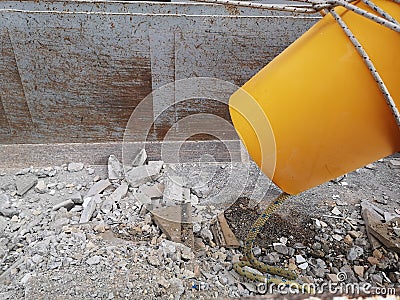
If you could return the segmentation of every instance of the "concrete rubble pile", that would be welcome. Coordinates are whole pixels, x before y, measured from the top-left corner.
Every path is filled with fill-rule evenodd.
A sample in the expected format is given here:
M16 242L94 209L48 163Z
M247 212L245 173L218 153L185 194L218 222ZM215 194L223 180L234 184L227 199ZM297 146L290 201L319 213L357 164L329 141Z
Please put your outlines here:
M110 155L107 169L73 162L59 166L37 169L32 167L12 172L0 171L0 299L24 298L29 299L61 295L71 297L113 299L139 296L145 300L163 296L173 299L196 297L208 298L222 296L238 297L258 294L257 283L240 278L231 267L242 258L241 247L244 241L235 235L238 225L207 201L207 190L203 187L196 189L187 186L183 176L166 176L166 165L161 161L148 161L146 152L142 149L129 166L123 166L116 156ZM341 282L340 274L346 274L346 282L368 282L379 287L399 287L400 281L398 243L388 244L370 229L380 232L366 220L368 214L386 226L388 236L399 239L400 216L398 210L389 210L390 215L378 211L365 201L351 209L338 196L332 195L334 205L318 218L311 218L308 225L315 237L311 240L294 242L293 236L279 236L262 247L257 245L253 250L256 257L267 263L288 268L298 273L300 282ZM338 188L348 189L342 180L331 184ZM391 168L397 167L397 158L388 162ZM341 246L344 254L338 252L337 248L330 245ZM364 168L367 172L373 165ZM377 240L375 244L370 235Z

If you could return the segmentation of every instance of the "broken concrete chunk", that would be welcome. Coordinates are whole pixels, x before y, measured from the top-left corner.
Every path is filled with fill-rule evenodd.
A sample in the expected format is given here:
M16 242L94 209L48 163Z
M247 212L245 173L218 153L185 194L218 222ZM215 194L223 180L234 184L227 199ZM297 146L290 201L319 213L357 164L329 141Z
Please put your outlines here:
M92 186L86 195L86 197L90 197L96 195L100 193L107 188L107 187L111 185L110 181L108 179L104 179L99 181Z
M190 190L184 187L183 188L184 183L182 177L175 176L171 176L166 180L164 193L163 196L163 201L167 206L173 204L177 204L185 202L187 202L183 200L190 199Z
M362 209L361 213L366 226L366 231L368 239L371 245L372 249L376 249L383 245L381 243L371 232L370 229L370 225L373 224L377 224L381 223L381 215L374 211L367 205L362 203Z
M172 206L156 209L151 212L153 220L156 224L169 239L175 242L181 242L181 217L182 207L179 205Z
M162 168L163 163L155 163L157 164L153 164L135 167L126 173L125 176L126 181L133 187L137 187L150 181L152 181L156 179L160 176L160 172Z
M152 203L151 198L146 195L146 194L139 192L133 192L132 194L135 199L139 202L144 205Z
M333 212L331 213L337 216L341 215L343 213L336 207L334 207L331 212Z
M393 159L389 160L389 166L393 169L400 169L400 159Z
M63 207L69 210L70 209L76 204L70 199L69 199L65 201L63 201L53 206L52 210L56 211L57 210Z
M147 154L145 150L146 149L141 149L134 159L132 163L132 166L135 167L144 165L145 162L147 158Z
M77 192L72 193L70 197L71 200L76 204L82 204L83 202L82 196L81 196L80 192L76 191Z
M47 189L47 185L45 184L44 180L39 180L36 185L34 189L37 193L46 193Z
M393 229L394 225L392 224L399 224L400 222L400 218L396 218L391 221L392 222L383 223L379 223L369 224L368 227L371 233L383 244L390 250L395 252L400 253L400 237L399 237L393 233Z
M194 241L192 219L191 203L187 203L182 205L176 205L152 210L151 212L153 220L166 236L172 241L182 243L190 248L194 248Z
M138 191L145 194L147 196L151 198L159 198L163 197L163 194L165 189L165 185L162 183L156 183L152 185L149 185L145 184L140 186Z
M69 163L67 168L69 172L77 172L83 169L84 165L83 163L77 163L71 162L73 163Z
M112 207L115 202L119 202L122 198L126 196L128 189L128 184L125 182L123 182L112 194L108 196L102 204L101 209L104 213L110 212L112 209Z
M15 208L10 207L8 208L0 208L0 215L4 216L5 217L11 218L15 216L19 215L18 209L17 211Z
M101 198L99 197L101 196L97 195L94 197L86 198L88 199L87 204L84 208L84 209L81 215L79 223L85 223L89 222L96 208L96 198Z
M124 177L124 173L123 166L115 155L110 155L108 161L108 176L109 180L123 179Z
M22 196L34 186L37 182L37 177L32 175L28 175L24 176L17 176L16 180L17 194L20 196Z

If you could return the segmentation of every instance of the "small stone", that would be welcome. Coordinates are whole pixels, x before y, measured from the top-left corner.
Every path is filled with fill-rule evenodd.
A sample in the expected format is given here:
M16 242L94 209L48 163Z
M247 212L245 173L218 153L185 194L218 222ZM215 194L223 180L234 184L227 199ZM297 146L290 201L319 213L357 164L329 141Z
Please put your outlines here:
M53 206L52 210L54 211L58 210L63 207L67 209L68 210L72 208L75 204L71 199L70 199L63 201Z
M161 265L160 261L158 257L154 255L149 255L147 259L149 264L153 266L159 266Z
M346 235L343 240L346 244L351 245L353 241L353 239L350 235Z
M82 163L69 163L67 169L70 172L77 172L82 170L84 166L84 164Z
M86 260L86 263L89 265L96 265L100 263L101 257L97 255L96 255L94 256L93 256Z
M373 257L368 257L368 259L367 259L370 264L373 265L377 265L379 264L379 260L377 258Z
M377 168L376 165L375 165L371 163L371 164L366 165L365 168L372 170L375 170Z
M201 227L202 228L200 223L196 222L194 222L193 225L193 233L197 233L201 231Z
M382 284L383 280L382 276L379 274L372 274L371 273L370 278L373 283L377 283Z
M36 185L34 189L37 193L46 193L47 189L47 187L44 181L45 180L39 180Z
M364 267L362 266L354 266L353 268L355 273L359 276L362 277L364 276Z
M382 259L383 255L382 252L377 249L376 248L373 252L373 256L379 260Z
M306 259L301 255L296 255L295 257L297 265L298 264L300 264L306 262Z
M55 190L51 190L49 193L49 195L54 196L55 194Z
M337 275L338 274L326 274L327 279L331 282L334 283L336 283L340 281Z
M232 261L231 259L232 264L234 264L240 261L240 260L242 256L242 254L234 254L232 257Z
M83 203L83 199L80 193L81 192L75 191L77 192L72 193L70 197L70 201L71 200L76 204L81 204Z
M308 268L308 262L305 262L298 265L299 270L300 269L304 270Z
M35 276L35 275L31 273L28 273L24 275L20 281L21 284L23 285L27 284L32 277Z
M285 245L287 244L288 240L288 238L284 237L280 237L279 241L281 241L279 242Z
M252 268L248 266L244 266L243 269L244 270L251 273L256 275L260 275L263 276L263 274L259 271L256 269Z
M86 169L89 175L93 175L95 172L95 170L93 168L89 167Z
M363 234L359 231L349 231L348 234L353 238L358 238Z
M364 251L363 248L359 247L360 246L356 246L352 248L351 248L348 253L347 258L348 260L353 261L363 255Z
M254 256L258 256L261 255L261 249L259 247L255 247L254 246L253 251Z
M203 228L200 232L200 236L207 242L211 242L213 240L213 236L211 230L207 228Z
M334 239L337 241L339 241L343 240L343 237L341 235L337 234L333 234L332 237Z
M0 208L0 215L3 215L4 217L13 218L15 216L19 215L19 211L15 208L11 208L11 207L9 208Z
M287 255L289 251L287 246L281 243L274 243L273 246L274 250L284 255Z
M168 288L170 287L170 283L168 282L169 281L164 278L166 277L161 276L157 282L159 285L167 289Z
M331 212L333 214L337 216L341 215L343 213L336 207L334 207Z
M393 169L400 169L400 159L391 159L393 160L389 160L389 166Z

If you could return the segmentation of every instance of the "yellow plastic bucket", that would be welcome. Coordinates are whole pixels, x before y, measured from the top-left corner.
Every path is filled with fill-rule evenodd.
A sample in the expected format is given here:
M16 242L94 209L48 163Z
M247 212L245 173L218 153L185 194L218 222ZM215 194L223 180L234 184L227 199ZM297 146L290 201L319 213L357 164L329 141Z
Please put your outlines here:
M230 111L233 124L252 158L267 175L284 191L290 194L295 194L337 177L400 150L400 131L383 96L368 69L350 41L331 15L327 15L252 78L230 98ZM398 108L400 107L400 34L343 8L335 9L352 31L369 55L389 90ZM397 20L400 20L400 6L392 1L378 0L374 2ZM361 2L354 2L359 8L374 12Z

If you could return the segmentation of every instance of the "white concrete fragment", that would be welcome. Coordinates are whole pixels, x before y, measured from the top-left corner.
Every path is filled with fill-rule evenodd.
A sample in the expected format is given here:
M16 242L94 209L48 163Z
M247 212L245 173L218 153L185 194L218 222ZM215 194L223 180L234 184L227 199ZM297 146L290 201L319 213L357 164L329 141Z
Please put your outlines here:
M145 162L147 158L147 154L145 150L146 149L141 149L139 153L137 154L132 163L132 166L135 167L144 165Z
M295 257L297 265L298 264L300 264L306 262L306 259L301 255L296 255Z
M74 203L71 199L68 199L68 200L61 202L53 206L52 210L55 211L63 207L67 209L68 209L72 208L75 204Z
M133 187L137 187L150 181L152 181L156 179L160 176L160 172L163 164L163 162L158 163L135 167L126 173L125 176L126 181Z
M152 185L150 185L144 184L139 187L138 191L145 194L146 195L151 198L161 198L163 195L165 189L165 185L162 183L156 183Z
M73 163L69 163L67 168L69 172L77 172L83 169L84 165L83 163L77 163L71 162Z
M88 201L88 202L81 215L79 223L85 223L89 222L96 208L96 198L100 198L100 195L96 195L95 197L91 197Z
M123 166L115 155L110 155L108 161L108 176L109 180L123 179L124 177L124 173Z
M391 159L393 160L389 160L389 166L393 169L400 169L400 159Z
M107 213L111 211L114 203L117 202L119 202L122 198L126 196L128 189L128 184L125 182L123 182L114 192L105 199L101 206L101 210L105 213Z
M100 193L104 190L109 186L111 185L110 181L108 179L104 179L99 181L92 186L86 195L86 197L88 197L96 195Z
M37 182L37 176L27 175L25 176L17 176L16 181L17 195L22 196L34 186Z
M39 180L36 185L34 189L37 193L46 193L47 189L47 187L44 181L45 180Z
M341 215L343 213L336 207L334 207L331 212L333 214L337 216Z
M171 176L166 181L165 188L163 196L163 202L166 204L173 204L189 202L190 200L190 189L184 187L183 178L181 177L175 176Z
M298 268L304 270L308 268L308 263L306 262L300 264L299 263Z

